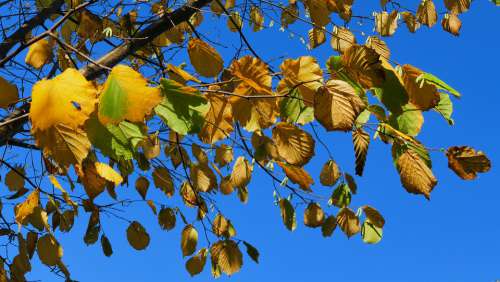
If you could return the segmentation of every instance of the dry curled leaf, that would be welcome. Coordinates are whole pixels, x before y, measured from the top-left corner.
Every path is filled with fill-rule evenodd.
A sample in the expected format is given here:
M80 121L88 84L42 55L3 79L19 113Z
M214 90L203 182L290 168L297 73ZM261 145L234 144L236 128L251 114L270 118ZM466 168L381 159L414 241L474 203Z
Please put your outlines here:
M417 19L420 23L429 26L427 27L431 27L436 24L437 20L437 14L435 6L433 1L431 0L422 0L422 1L419 6L416 15Z
M491 163L487 156L483 152L479 151L476 152L473 148L466 146L454 146L447 149L446 155L448 158L448 164L449 168L453 170L458 176L465 180L471 180L477 178L477 173L481 173L488 172L491 167Z

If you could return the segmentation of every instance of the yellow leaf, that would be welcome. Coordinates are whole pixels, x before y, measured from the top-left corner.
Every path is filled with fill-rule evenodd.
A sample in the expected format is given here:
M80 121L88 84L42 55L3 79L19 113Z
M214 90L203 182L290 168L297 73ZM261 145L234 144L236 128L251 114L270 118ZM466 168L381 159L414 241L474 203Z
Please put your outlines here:
M328 8L327 5L327 1L307 0L303 0L304 4L308 11L312 21L315 25L322 27L323 27L331 22L329 21L331 21L329 16L331 12Z
M491 163L487 156L481 151L476 152L473 148L466 146L455 146L448 148L446 154L448 158L448 166L460 177L465 180L471 180L477 178L477 173L481 173L488 172L491 168Z
M244 187L250 182L252 174L253 168L253 167L248 161L245 157L241 156L235 161L233 168L230 178L233 186L238 187Z
M26 218L32 214L34 212L35 208L39 206L39 202L40 198L39 193L40 193L38 189L36 189L29 195L23 203L19 204L15 207L15 217L16 221L18 224L22 224Z
M310 136L310 134L294 125L282 122L280 122L272 129L272 138L276 145L277 146L278 154L287 161L287 163L298 166L302 166L309 162L309 161L314 155L315 140Z
M143 139L140 143L143 149L144 156L149 160L157 157L160 155L161 149L159 136L159 132L150 135Z
M252 26L252 30L255 32L262 30L264 27L264 17L260 8L256 6L252 5L250 12L250 21Z
M160 89L156 87L149 87L148 82L142 75L128 66L122 65L118 65L113 68L104 85L99 100L98 116L101 123L105 125L109 123L116 124L124 120L132 122L143 122L146 116L150 114L155 106L161 102L161 98Z
M145 229L139 222L135 221L133 221L129 226L126 231L127 235L127 239L129 243L134 249L138 250L142 250L146 249L149 244L150 240L150 236L149 235Z
M50 80L41 80L34 85L32 91L32 100L29 114L32 124L32 132L44 131L54 127L59 124L63 124L72 129L76 129L83 125L95 108L96 98L97 92L92 83L87 81L80 72L74 69L67 69L61 74Z
M170 78L182 84L186 84L187 81L191 81L195 82L200 83L201 81L184 70L180 67L175 66L171 64L167 64L167 68L166 70Z
M339 168L337 164L332 160L328 160L324 165L321 171L320 176L320 181L322 185L327 186L334 186L340 177L341 176Z
M324 213L322 209L319 204L315 203L310 203L304 212L304 225L314 228L319 227L323 224L325 218L324 217Z
M75 170L80 180L84 187L85 191L90 199L92 200L98 196L104 191L106 184L106 179L101 176L97 171L97 167L96 166L97 162L93 162L87 159L81 166L79 165L75 166Z
M194 253L198 240L198 233L196 229L191 225L186 225L183 230L181 236L181 248L183 255L184 256L188 256Z
M319 46L325 42L326 40L326 34L324 29L317 28L313 28L308 31L309 43L310 48L313 49Z
M444 0L445 5L448 10L453 14L459 14L468 11L470 7L472 0Z
M95 165L97 174L108 181L114 183L114 185L118 186L119 185L123 182L123 180L122 176L111 167L108 165L104 163L96 162Z
M217 180L215 175L208 165L201 164L191 165L190 174L191 180L195 189L202 192L207 192L217 187Z
M4 78L0 77L0 108L6 108L12 104L18 101L19 97L18 96L18 90L16 85L10 83L6 80Z
M236 235L236 231L231 223L231 221L227 220L223 215L219 213L214 219L212 225L212 230L216 236L223 236L227 238L229 238Z
M399 172L401 181L406 190L410 193L418 194L422 194L428 199L430 199L430 193L436 185L437 181L433 174L431 170L421 158L411 149L407 149L405 152L400 155L396 161L396 165Z
M191 38L188 43L188 52L190 59L191 63L199 74L206 77L215 77L222 71L223 67L223 62L222 58L216 50L211 46L207 43L201 40L196 38Z
M321 69L314 58L309 56L304 56L297 59L286 59L280 66L284 76L283 80L289 89L298 89L299 92L304 100L305 106L312 106L314 99L314 95L317 89L322 86L323 78L323 74Z
M43 263L49 266L54 266L59 262L63 255L63 250L62 248L52 235L46 234L39 239L37 245L37 252L40 259Z
M366 106L362 99L357 94L355 89L351 85L344 81L340 80L329 80L325 86L319 88L314 98L314 114L316 119L329 131L337 130L344 131L348 131L352 130L355 121L359 114L364 110Z
M242 29L243 20L239 13L240 12L235 11L233 12L231 12L227 20L227 24L228 28L231 32L238 32L238 30Z
M37 69L39 69L45 65L51 59L52 55L52 45L47 39L41 39L29 46L28 52L25 59L25 63L32 66Z
M390 51L386 43L382 40L376 36L371 36L369 37L368 37L365 45L373 50L380 55L381 58L385 60L389 60L391 52Z
M354 212L350 209L346 207L344 207L338 212L337 217L337 224L341 229L347 236L348 238L359 232L360 232L360 224L359 219Z

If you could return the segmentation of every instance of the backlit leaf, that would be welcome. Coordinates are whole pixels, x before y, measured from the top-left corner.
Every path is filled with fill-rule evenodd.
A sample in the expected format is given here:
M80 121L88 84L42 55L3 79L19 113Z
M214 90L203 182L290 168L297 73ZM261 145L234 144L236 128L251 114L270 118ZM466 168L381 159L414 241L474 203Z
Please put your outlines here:
M295 230L296 226L296 215L294 207L292 205L288 199L283 198L279 200L279 204L281 213L281 215L283 222L287 229L291 231Z
M133 221L129 226L126 231L127 235L127 239L129 243L134 249L138 250L142 250L146 249L150 242L150 237L146 230L145 229L139 222L135 221Z
M465 180L471 180L477 178L477 173L481 173L488 172L491 167L491 163L487 156L483 152L474 150L473 148L466 146L455 146L448 148L446 154L448 158L448 164L449 168L453 170L458 176Z
M360 232L361 227L360 226L359 219L354 212L350 209L346 207L340 210L337 215L337 224L346 235L348 238Z
M294 125L282 122L280 122L272 129L272 138L276 145L279 155L287 161L287 163L294 165L301 166L305 165L313 157L315 142L313 138L305 131Z
M332 160L328 160L323 166L323 167L320 174L320 181L322 185L327 186L334 186L340 177L341 176L339 168L337 164Z
M47 63L48 63L52 56L52 44L46 39L41 39L29 46L28 52L25 59L25 63L37 69L41 68Z
M307 207L304 212L304 225L314 228L318 227L322 225L324 221L324 213L322 209L319 204L315 203L310 203Z
M437 183L437 181L433 174L431 170L426 164L423 159L416 154L413 150L407 148L396 160L396 166L399 172L401 181L406 190L410 193L418 194L422 194L428 199L430 199L430 194L433 189Z
M222 71L224 62L218 52L211 46L207 43L201 40L196 38L192 38L188 43L188 47L187 49L191 63L199 74L206 77L215 77Z
M221 271L228 275L231 275L237 272L241 269L243 262L242 258L242 254L238 246L235 241L229 240L223 241L218 241L211 247L210 252L212 259L212 263L214 263L219 267Z
M57 264L63 256L63 249L51 234L47 234L39 238L37 245L37 251L40 261L45 264L49 266L53 266Z
M183 255L184 256L188 256L192 254L193 254L196 249L197 244L198 240L198 233L196 229L191 225L186 225L183 230L181 236L181 248Z
M194 276L202 272L206 262L207 253L208 253L207 249L203 248L204 249L199 250L197 254L189 259L190 260L186 261L185 267L191 276Z

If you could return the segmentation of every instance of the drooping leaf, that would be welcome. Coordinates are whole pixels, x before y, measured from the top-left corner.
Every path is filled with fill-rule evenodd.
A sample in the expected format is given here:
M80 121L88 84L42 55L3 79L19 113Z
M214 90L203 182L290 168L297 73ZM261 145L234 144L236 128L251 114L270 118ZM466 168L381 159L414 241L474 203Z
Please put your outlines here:
M383 11L379 13L374 12L375 22L375 30L382 36L392 36L395 32L398 26L398 21L399 15L397 11L398 10L394 10L390 13L386 12L388 11Z
M143 250L147 248L150 242L150 237L149 235L143 226L137 221L136 221L131 222L131 223L127 229L126 233L127 235L127 239L129 243L134 249L139 250Z
M223 145L218 146L215 151L215 161L219 167L223 167L232 162L233 158L233 148L225 144L221 144Z
M448 32L455 36L459 36L461 27L462 27L462 23L460 19L457 15L452 13L450 14L446 13L444 16L441 23L443 29Z
M361 227L360 226L359 219L354 212L350 209L346 207L340 210L337 215L337 224L346 235L348 238L360 232Z
M287 164L282 162L278 162L278 164L284 171L287 177L293 182L299 185L301 189L307 192L312 192L311 188L310 187L314 182L312 178L306 170L302 167Z
M304 225L314 228L319 227L323 224L325 218L324 217L324 213L322 209L319 204L315 203L310 203L307 207L304 212Z
M356 44L356 39L354 35L349 29L341 27L335 26L334 27L330 43L332 48L340 53L342 53L354 44Z
M183 230L182 232L181 239L181 248L183 255L184 256L188 256L194 253L198 240L198 233L194 226L190 225L186 225Z
M48 63L52 56L52 44L46 39L41 39L29 46L28 52L25 59L25 63L37 69L41 68Z
M173 181L167 168L163 167L157 167L153 172L152 177L153 175L153 180L156 187L162 191L169 197L173 196L174 192L174 186Z
M176 218L174 210L170 208L162 208L159 213L158 216L158 221L161 228L165 230L171 230L175 227L176 223Z
M291 231L295 230L296 226L296 215L294 207L292 205L288 199L283 198L279 200L279 203L281 214L282 219L284 224L287 229Z
M333 233L336 228L337 225L337 221L335 216L328 216L324 221L321 227L321 229L323 237L330 237Z
M227 138L233 130L233 115L231 103L229 101L226 97L219 95L207 94L206 97L208 101L209 107L204 117L205 121L198 135L201 141L208 144L212 144L220 140Z
M197 255L196 255L192 257L187 261L186 262L185 267L191 276L194 276L202 272L204 267L206 263L206 259L207 255L208 252L206 248L202 248L202 249L198 251Z
M385 220L381 214L374 208L366 205L362 207L364 213L367 218L368 219L369 219L372 224L382 229L385 224Z
M352 142L353 142L356 161L356 168L355 168L357 176L362 176L366 160L369 145L370 141L370 137L368 133L359 127L357 130L352 131Z
M449 96L449 94L444 93L440 93L440 99L439 104L433 109L435 110L449 123L447 124L453 125L454 121L451 116L452 116L453 110L453 104Z
M156 87L149 87L146 79L139 73L134 70L130 67L123 65L118 65L113 68L104 85L99 99L98 114L99 119L104 125L109 124L117 124L124 120L132 122L143 122L146 116L150 114L155 106L159 104L161 100L160 90Z
M259 251L253 246L249 243L245 241L243 241L244 244L246 248L247 252L247 253L249 256L254 262L259 263Z
M352 197L351 192L348 185L344 183L342 183L334 190L329 200L329 204L341 208L349 206Z
M372 49L362 45L351 45L341 56L341 62L349 76L355 81L361 84L365 88L377 87L383 84L385 80L385 76L384 69L381 64L380 55Z
M396 161L396 166L400 175L401 181L406 190L410 193L419 194L423 194L428 199L430 199L430 193L437 184L437 181L432 172L423 159L414 151L410 149L407 149L395 159Z
M5 176L4 182L7 187L8 187L9 191L18 191L24 188L25 180L25 172L24 168L20 166L17 166L10 170L9 171Z
M17 223L19 224L23 224L26 218L28 217L34 212L35 208L39 206L40 194L39 196L40 193L38 189L37 189L30 193L30 194L23 203L20 204L16 206L15 211L15 218Z
M63 249L51 234L47 234L39 238L37 245L37 251L40 261L45 264L49 266L54 266L59 262L63 255Z
M210 249L210 253L212 258L212 263L217 265L221 271L228 275L231 275L239 271L243 265L242 254L238 246L235 241L229 240L225 240L223 241L219 241L212 245Z
M383 233L383 229L375 225L368 219L366 219L361 228L361 234L363 242L370 244L375 244L379 242L382 238Z
M214 219L212 225L212 229L213 233L217 236L222 236L226 238L228 238L232 237L236 235L236 232L230 220L226 219L223 215L219 213Z
M427 27L431 27L436 24L437 20L437 14L435 6L433 1L431 0L422 0L418 8L416 15L417 19L420 23L429 26Z
M143 200L145 200L148 189L150 184L148 179L142 176L140 176L140 177L136 179L135 186L136 189L138 193L139 193Z
M193 188L197 191L203 192L207 192L217 187L217 180L216 176L212 170L208 165L204 164L193 164L190 168L190 177L194 187Z
M481 173L488 172L491 167L491 163L487 156L483 152L474 150L473 148L466 146L454 146L447 149L446 155L448 158L448 164L449 168L453 170L459 177L465 180L471 180L477 178L477 173Z
M280 105L280 116L282 120L292 123L297 123L303 125L313 121L314 119L313 111L313 107L306 106L304 102L300 97L297 89L289 91L286 97L281 100ZM285 92L290 89L284 89ZM284 91L280 92L280 96Z
M101 247L105 256L110 257L113 253L112 245L111 244L108 238L103 234L100 241L101 243Z
M402 78L409 97L409 101L419 109L424 111L432 108L436 106L439 102L440 97L438 92L436 86L430 83L425 82L425 80L420 83L417 83L417 78L423 74L423 72L417 68L413 66L409 65L402 65Z
M285 60L280 66L280 68L284 76L282 83L289 89L293 89L297 88L306 106L312 106L314 99L314 95L317 89L322 85L323 79L323 74L321 69L314 58L309 56L304 56L294 60L290 59Z
M251 179L253 168L253 166L249 163L247 159L242 156L240 156L235 162L232 170L230 178L233 186L238 187L243 187L247 186Z
M334 186L340 177L341 176L339 168L337 164L332 160L328 160L323 166L323 167L320 174L320 181L322 185L327 186Z

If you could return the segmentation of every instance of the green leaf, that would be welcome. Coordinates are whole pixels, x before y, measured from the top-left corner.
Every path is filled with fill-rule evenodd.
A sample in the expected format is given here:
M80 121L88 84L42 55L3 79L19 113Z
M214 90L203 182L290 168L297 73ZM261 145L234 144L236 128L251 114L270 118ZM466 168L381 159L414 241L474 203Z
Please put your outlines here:
M416 136L420 133L424 120L423 116L422 111L417 109L414 105L408 104L402 107L402 111L398 114L392 114L389 119L389 124L398 130L408 135L412 136Z
M454 121L451 117L451 116L453 112L453 104L448 94L442 93L440 93L440 99L439 103L434 109L442 116L443 116L450 125L454 125Z
M345 81L353 87L358 95L362 98L365 103L368 104L368 101L364 90L362 86L350 77L343 69L340 56L332 56L326 61L326 66L332 78L340 79L341 80Z
M365 125L368 121L370 117L371 113L371 112L366 109L359 114L355 121L355 125L358 129L359 128Z
M162 102L154 109L156 113L171 129L180 134L185 135L199 132L203 126L205 113L208 111L209 107L207 100L195 89L183 86L173 80L163 79L161 81L162 91L164 98Z
M396 114L403 112L403 106L408 103L409 99L406 90L401 82L401 81L393 70L385 68L385 74L386 78L385 81L381 87L371 89L374 94L391 113Z
M280 115L282 119L292 123L298 123L302 125L306 124L313 121L314 119L313 107L305 106L304 102L300 99L301 97L297 88L290 93L290 95L282 99L280 103Z
M342 183L334 190L329 200L328 204L331 205L341 208L349 206L349 205L351 201L351 191L348 185L344 183Z
M363 223L361 230L361 235L364 242L370 244L375 244L379 242L382 238L383 233L383 229L374 225L375 224L371 223L369 219L365 219L367 220Z
M116 125L111 125L104 126L98 119L96 115L92 115L86 124L86 131L89 139L94 146L101 151L102 154L110 157L116 160L128 160L133 158L134 152L137 145L144 138L144 134L139 125L124 121Z
M417 80L418 83L423 80L428 83L431 84L435 85L438 89L443 90L458 98L462 95L456 90L438 78L432 74L428 73L424 73L418 77Z

